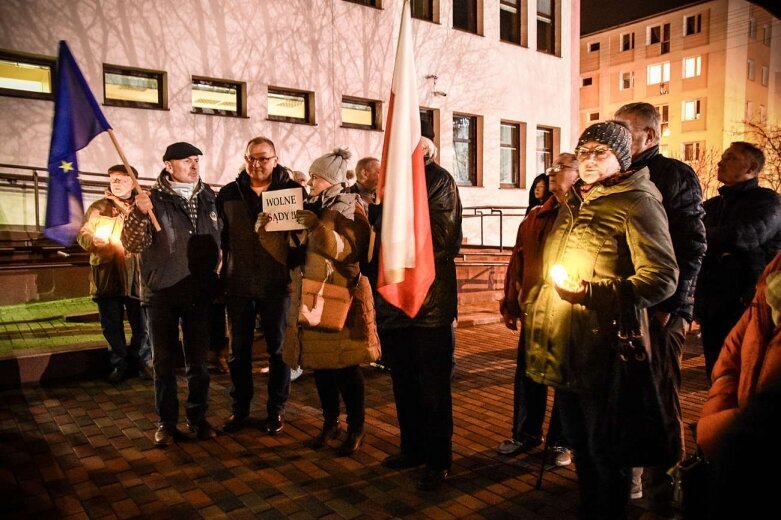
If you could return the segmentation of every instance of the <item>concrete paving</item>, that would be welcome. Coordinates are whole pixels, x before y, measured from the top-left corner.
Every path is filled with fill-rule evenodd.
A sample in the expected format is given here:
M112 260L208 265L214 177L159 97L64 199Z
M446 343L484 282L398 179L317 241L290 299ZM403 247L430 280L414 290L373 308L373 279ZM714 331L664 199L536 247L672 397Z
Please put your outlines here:
M293 384L285 432L272 438L259 430L264 411L266 377L260 374L261 361L257 361L256 394L252 410L257 426L204 443L189 439L164 450L153 447L155 420L152 383L134 378L115 386L98 379L31 385L0 391L0 518L480 518L575 519L577 498L574 465L546 470L541 491L534 488L541 461L541 449L515 458L496 455L495 447L510 434L512 390L517 335L495 323L457 329L457 371L453 386L455 429L453 440L454 460L452 475L437 493L416 492L414 470L394 471L383 468L379 461L398 450L398 433L389 375L366 366L367 435L364 447L352 457L336 457L333 448L313 452L305 443L320 430L321 416L313 378L308 372ZM696 420L706 393L704 363L697 337L690 333L683 364L683 408L687 424ZM229 375L212 374L208 419L217 426L229 415ZM644 500L635 500L630 516L635 519L643 512ZM184 400L184 380L180 377L180 399Z

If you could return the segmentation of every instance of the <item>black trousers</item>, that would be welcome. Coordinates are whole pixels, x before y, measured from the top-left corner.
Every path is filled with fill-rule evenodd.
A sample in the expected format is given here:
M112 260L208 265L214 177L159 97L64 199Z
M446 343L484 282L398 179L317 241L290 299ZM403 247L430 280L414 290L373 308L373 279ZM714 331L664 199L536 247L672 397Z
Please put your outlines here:
M430 469L450 469L452 461L452 443L453 423L450 379L454 346L452 325L434 328L410 327L395 329L380 329L379 333L384 357L390 368L401 438L401 453L424 461Z
M365 422L364 385L364 377L358 365L354 365L338 369L314 369L315 382L322 409L325 422L336 421L340 413L339 399L340 393L344 401L347 415L347 423L350 431L362 431Z
M254 394L254 388L252 376L252 353L256 316L259 312L269 358L268 395L266 407L268 415L283 415L290 393L290 369L281 358L290 300L290 295L286 293L280 296L264 298L228 297L226 302L231 331L231 354L228 362L232 381L231 395L232 399L232 411L236 416L246 417L249 413L250 403Z
M698 320L700 324L702 341L706 367L706 374L710 383L711 374L724 342L730 331L737 323L745 310L742 306L737 307L725 305L723 308L709 310L708 312L698 313Z

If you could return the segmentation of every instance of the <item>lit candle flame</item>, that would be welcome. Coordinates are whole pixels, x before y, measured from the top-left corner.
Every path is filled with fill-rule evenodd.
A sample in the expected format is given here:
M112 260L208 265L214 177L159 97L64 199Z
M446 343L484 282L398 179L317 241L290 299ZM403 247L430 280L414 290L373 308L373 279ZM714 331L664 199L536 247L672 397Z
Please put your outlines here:
M110 223L106 225L102 225L96 228L95 233L95 237L99 238L107 242L110 241L111 235L112 235L113 227Z
M568 275L564 267L560 264L556 264L551 267L550 271L550 275L556 285L563 287L568 277Z

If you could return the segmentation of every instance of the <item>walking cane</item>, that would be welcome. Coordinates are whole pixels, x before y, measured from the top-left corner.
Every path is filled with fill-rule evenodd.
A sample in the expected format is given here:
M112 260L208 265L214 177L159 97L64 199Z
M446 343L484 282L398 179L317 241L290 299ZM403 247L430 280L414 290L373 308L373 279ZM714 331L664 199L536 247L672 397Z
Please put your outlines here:
M538 478L536 482L536 489L540 490L542 485L544 470L545 472L545 463L549 452L550 444L550 427L544 445L542 461L540 467Z

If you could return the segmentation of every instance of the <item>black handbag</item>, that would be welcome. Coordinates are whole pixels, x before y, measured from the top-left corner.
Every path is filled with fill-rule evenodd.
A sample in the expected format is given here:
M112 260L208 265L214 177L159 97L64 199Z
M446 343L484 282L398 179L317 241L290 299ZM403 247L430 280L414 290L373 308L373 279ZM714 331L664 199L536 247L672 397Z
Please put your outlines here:
M676 455L672 453L657 384L653 375L646 349L641 320L643 311L637 308L631 283L622 279L617 286L619 313L616 322L616 337L611 349L608 382L608 392L602 424L602 430L611 461L620 467L638 467L672 465Z

